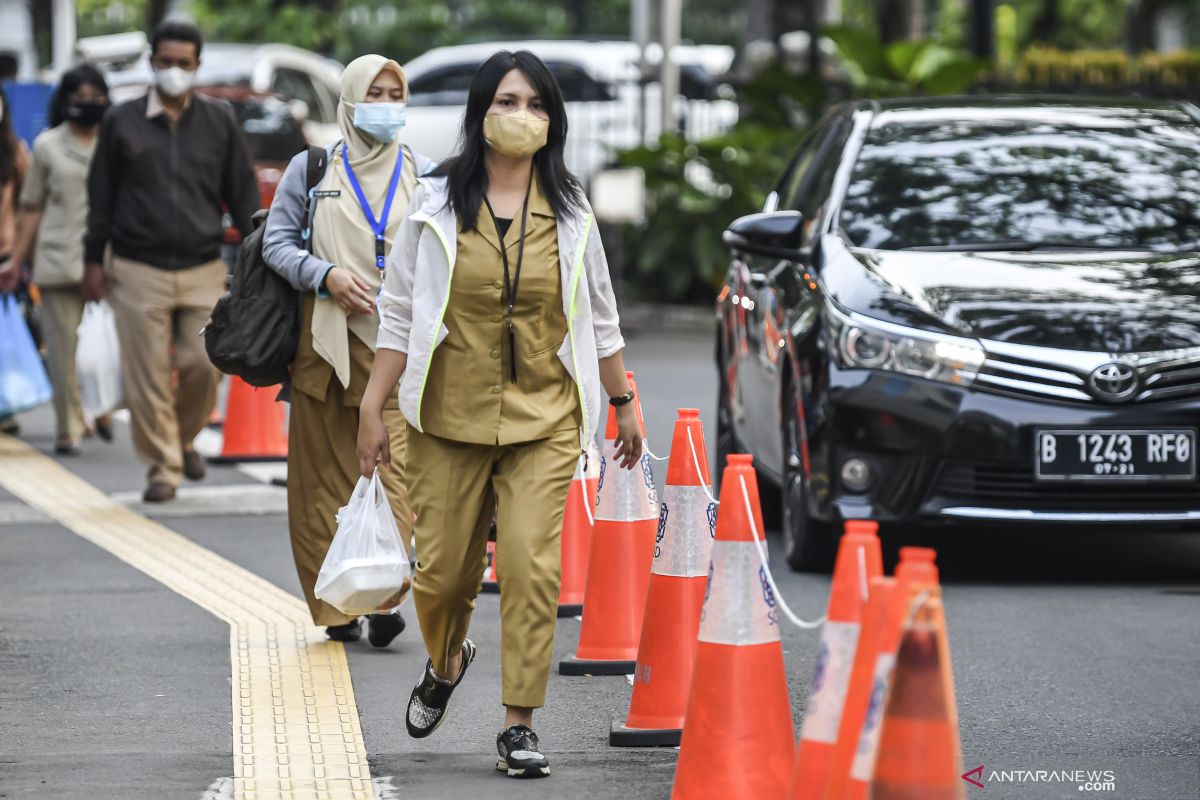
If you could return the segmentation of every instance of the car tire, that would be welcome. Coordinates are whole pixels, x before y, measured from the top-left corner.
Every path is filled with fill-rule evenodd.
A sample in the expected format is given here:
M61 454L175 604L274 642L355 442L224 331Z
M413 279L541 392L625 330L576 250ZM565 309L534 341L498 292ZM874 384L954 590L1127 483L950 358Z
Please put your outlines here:
M835 528L833 524L811 518L808 505L808 487L800 451L800 425L794 414L789 414L783 432L785 445L784 480L781 492L781 525L785 559L791 568L797 571L828 572L832 569L836 547Z

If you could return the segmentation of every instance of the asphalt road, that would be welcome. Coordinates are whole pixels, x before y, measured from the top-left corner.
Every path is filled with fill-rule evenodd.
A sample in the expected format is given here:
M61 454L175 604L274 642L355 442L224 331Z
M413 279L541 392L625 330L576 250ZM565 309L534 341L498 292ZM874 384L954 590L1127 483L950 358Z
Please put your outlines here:
M1115 790L1091 793L1063 783L1004 783L1002 774L969 797L1188 800L1200 797L1200 535L973 530L942 534L885 530L885 552L910 541L939 547L966 769L983 764L985 772L1092 769L1114 771ZM100 800L228 798L231 773L229 637L225 624L76 535L38 516L0 489L0 796ZM626 710L631 688L623 678L551 678L548 706L536 725L556 772L549 781L512 782L494 773L494 737L500 726L498 599L482 596L472 627L481 657L455 699L453 712L435 737L409 740L403 726L404 704L425 660L414 625L386 652L362 644L347 647L371 769L379 798L667 798L674 768L675 750L620 751L607 748L607 729ZM190 515L161 513L164 524L289 591L298 593L279 497L238 469L213 468L208 485L255 484L232 508L216 495ZM700 407L706 424L713 420L715 387L709 335L641 335L629 339L628 362L639 380L652 448L665 457L676 406ZM137 491L143 476L124 439L111 447L91 442L69 468L108 493ZM818 634L784 626L784 645L795 718L800 721ZM776 581L791 606L804 616L820 616L828 591L828 578L791 573L776 562ZM25 415L26 440L45 450L51 445L48 413ZM579 623L560 620L555 658L573 651Z

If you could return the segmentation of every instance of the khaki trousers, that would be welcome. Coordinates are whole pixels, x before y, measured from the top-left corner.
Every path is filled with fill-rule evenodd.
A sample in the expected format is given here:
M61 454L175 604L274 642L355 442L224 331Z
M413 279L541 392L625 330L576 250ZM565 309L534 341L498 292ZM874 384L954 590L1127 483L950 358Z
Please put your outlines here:
M76 361L77 331L82 319L84 302L79 285L56 287L40 287L41 301L41 319L47 358L47 369L54 392L53 402L56 420L56 434L77 443L82 439L84 432L84 421L76 375Z
M345 391L336 378L329 382L325 400L319 400L293 388L289 421L288 482L287 488L290 538L297 572L314 624L321 626L343 625L354 619L314 596L315 583L337 528L336 514L347 503L359 478L357 440L360 412L358 407L344 404ZM385 409L382 415L390 436L392 468L379 473L407 550L412 517L405 485L405 423L398 409Z
M117 326L127 403L130 411L133 444L140 459L149 466L148 480L178 486L182 477L182 452L205 427L215 404L218 374L207 357L200 332L223 290L227 269L220 259L185 270L166 270L114 256L109 268L110 300ZM173 386L173 368L178 374L178 386Z
M449 659L458 652L467 633L486 564L487 536L493 509L497 512L496 556L499 567L501 618L502 703L509 706L534 708L543 707L551 663L561 576L561 532L565 501L580 453L578 429L560 431L545 439L516 445L498 446L461 443L424 434L409 425L406 464L410 500L417 517L415 528L417 563L413 587L414 603L425 644L437 674L449 674Z

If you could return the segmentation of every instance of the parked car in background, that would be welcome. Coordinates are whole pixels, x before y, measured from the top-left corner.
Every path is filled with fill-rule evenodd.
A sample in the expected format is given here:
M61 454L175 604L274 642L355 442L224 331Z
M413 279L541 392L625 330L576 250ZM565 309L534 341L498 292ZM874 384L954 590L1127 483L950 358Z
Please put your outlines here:
M597 170L611 163L613 151L657 139L661 130L658 83L647 84L644 99L640 83L639 48L631 42L549 41L522 41L514 42L492 42L435 48L405 64L410 86L408 121L401 138L412 147L437 161L454 153L470 81L481 64L498 50L529 50L540 57L559 81L567 106L569 126L565 156L569 169L586 182ZM674 53L681 66L681 96L675 106L685 133L691 139L706 138L728 129L737 121L737 107L717 77L707 67L723 62L726 70L734 57L732 48L706 47L680 47ZM652 67L661 59L660 47L647 52Z
M341 65L309 51L287 45L275 44L262 45L205 43L196 77L197 86L238 86L259 94L272 94L290 103L292 115L301 122L305 137L311 144L326 145L339 138L336 116ZM121 101L143 94L151 84L152 74L144 49L137 59L108 71L106 75L114 100ZM88 44L84 39L80 50L86 52Z
M719 452L751 452L765 482L779 486L786 558L796 568L825 568L831 563L839 521L865 517L889 524L988 522L989 526L1101 526L1176 527L1200 521L1195 442L1200 418L1200 110L1189 104L1063 99L975 98L851 103L838 106L816 125L771 193L763 212L736 220L724 235L734 254L718 304Z

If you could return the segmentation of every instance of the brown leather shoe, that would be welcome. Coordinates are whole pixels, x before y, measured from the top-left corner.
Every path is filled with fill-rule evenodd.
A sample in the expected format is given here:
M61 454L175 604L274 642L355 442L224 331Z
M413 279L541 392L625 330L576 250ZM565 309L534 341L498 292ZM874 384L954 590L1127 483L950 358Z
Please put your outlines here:
M150 482L143 495L144 502L149 503L159 503L173 501L176 497L176 488L168 483L160 481Z
M184 476L190 480L197 481L202 480L206 474L206 464L204 458L193 449L188 449L183 451L183 470Z

